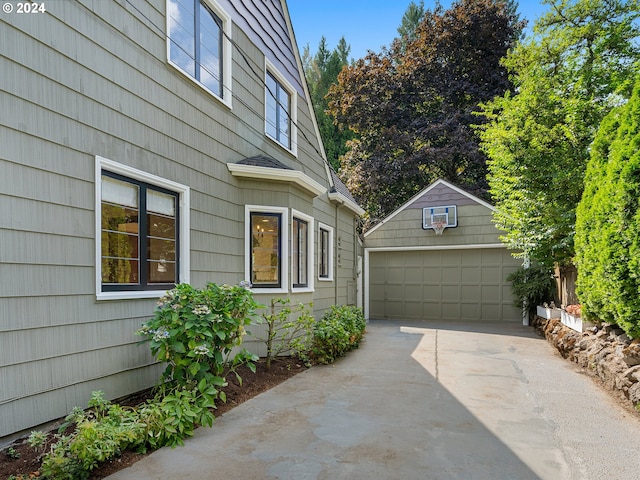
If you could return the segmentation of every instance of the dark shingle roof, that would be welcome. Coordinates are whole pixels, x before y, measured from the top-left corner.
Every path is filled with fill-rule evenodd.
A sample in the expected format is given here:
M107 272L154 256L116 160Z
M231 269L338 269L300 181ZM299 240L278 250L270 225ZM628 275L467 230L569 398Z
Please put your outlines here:
M291 168L277 160L267 156L263 155L259 155L243 159L237 162L237 164L279 169L290 170L294 170Z
M332 191L341 194L347 198L354 203L357 204L357 202L350 192L345 184L341 180L333 169L330 169L331 174L333 183Z

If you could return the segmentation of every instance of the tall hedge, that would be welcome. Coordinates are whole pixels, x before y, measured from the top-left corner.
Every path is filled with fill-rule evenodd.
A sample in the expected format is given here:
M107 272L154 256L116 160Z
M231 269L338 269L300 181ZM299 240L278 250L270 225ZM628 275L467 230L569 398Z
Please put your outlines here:
M618 324L631 337L640 337L640 102L640 76L629 101L624 105L615 109L603 120L591 149L591 156L585 176L585 189L577 210L575 242L578 273L577 294L583 306L582 311L587 318Z

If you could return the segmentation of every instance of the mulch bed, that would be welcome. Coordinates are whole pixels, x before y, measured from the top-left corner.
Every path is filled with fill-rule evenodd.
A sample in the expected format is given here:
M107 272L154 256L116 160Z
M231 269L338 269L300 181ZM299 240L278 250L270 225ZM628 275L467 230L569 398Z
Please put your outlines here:
M256 373L251 372L248 368L242 367L238 372L243 381L241 386L233 374L227 379L229 384L224 390L227 397L226 403L219 402L214 412L215 416L218 417L236 406L277 385L307 369L296 358L282 357L272 363L271 369L267 370L263 359L256 363ZM16 441L0 453L0 480L6 480L12 475L24 474L24 478L37 478L41 455L28 446L25 437ZM102 479L118 471L131 465L150 453L142 454L126 450L120 456L104 463L92 472L90 480ZM151 397L151 390L146 390L123 399L116 403L133 406L144 402ZM12 448L13 457L8 453Z

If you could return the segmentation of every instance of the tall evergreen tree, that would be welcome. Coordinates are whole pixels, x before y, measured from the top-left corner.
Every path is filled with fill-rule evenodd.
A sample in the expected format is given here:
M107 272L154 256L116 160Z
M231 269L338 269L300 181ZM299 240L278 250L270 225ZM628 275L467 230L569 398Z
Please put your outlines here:
M328 159L332 166L336 171L340 168L339 157L346 153L346 142L353 137L353 133L347 130L339 128L326 113L328 105L326 96L332 84L336 83L339 74L343 67L347 65L350 49L344 37L340 39L337 46L334 50L330 50L324 35L320 41L316 52L312 57L308 46L304 49L303 60L303 65L318 125Z

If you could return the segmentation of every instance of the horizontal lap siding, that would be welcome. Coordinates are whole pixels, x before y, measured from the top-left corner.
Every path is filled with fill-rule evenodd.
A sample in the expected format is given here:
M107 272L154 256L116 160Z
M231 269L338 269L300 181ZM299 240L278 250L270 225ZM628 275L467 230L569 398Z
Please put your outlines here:
M67 413L75 405L85 406L91 390L102 389L110 399L153 385L161 372L145 346L137 346L136 328L153 314L156 300L95 301L95 225L94 172L96 155L187 185L191 190L191 283L200 287L207 282L234 283L244 279L244 204L284 205L321 218L334 227L333 208L325 197L313 200L294 186L239 180L231 176L226 164L259 154L269 155L327 185L325 166L319 159L311 110L302 96L298 98L299 149L297 159L264 136L264 56L239 28L233 28L233 39L245 55L232 48L234 107L230 110L166 62L165 0L151 0L136 8L124 1L51 2L46 15L0 16L0 45L9 45L0 52L0 172L0 372L0 437ZM347 291L351 265L340 270L340 292ZM335 303L334 288L322 287L322 304ZM348 221L335 228L348 244ZM315 294L299 294L294 300L311 302Z

